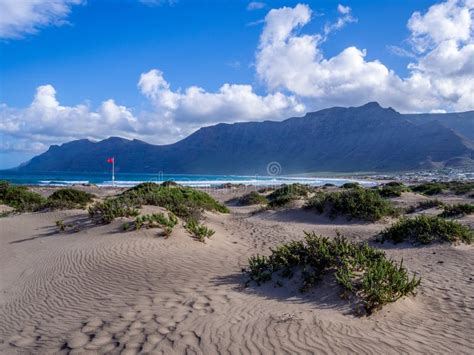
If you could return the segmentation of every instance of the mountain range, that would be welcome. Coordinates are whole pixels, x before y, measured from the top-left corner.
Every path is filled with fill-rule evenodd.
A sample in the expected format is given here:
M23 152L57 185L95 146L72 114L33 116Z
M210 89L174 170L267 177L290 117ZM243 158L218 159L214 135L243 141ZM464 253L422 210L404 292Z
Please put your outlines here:
M98 172L110 170L106 158L113 156L116 160L116 170L124 172L187 174L266 174L269 163L276 162L281 174L288 174L312 172L381 172L415 170L446 167L474 167L474 112L435 114L401 114L391 108L383 108L378 103L372 102L359 107L335 107L280 121L249 122L217 125L202 128L181 141L167 145L154 145L141 141L113 137L97 142L83 139L52 146L44 153L19 166L16 170L28 172Z

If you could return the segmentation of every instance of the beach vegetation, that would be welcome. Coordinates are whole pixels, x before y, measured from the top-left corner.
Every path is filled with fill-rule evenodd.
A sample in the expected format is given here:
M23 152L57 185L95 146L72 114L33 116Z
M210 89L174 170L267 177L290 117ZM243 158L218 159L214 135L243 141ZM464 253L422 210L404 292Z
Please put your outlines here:
M345 183L340 187L344 189L350 189L359 188L362 186L359 183L355 182L348 182L346 183Z
M111 223L115 218L122 217L134 217L138 216L140 212L138 208L141 207L126 199L114 198L108 198L103 201L96 201L93 205L89 206L88 211L90 218L97 223Z
M216 232L198 221L197 219L192 218L188 220L184 226L187 231L197 240L201 242L205 243L206 238L210 238Z
M249 193L242 196L238 199L238 204L242 206L259 205L264 205L268 203L268 201L266 197L262 195L255 191L253 191Z
M202 210L212 211L224 213L230 212L227 207L217 201L205 192L188 187L177 185L169 185L165 186L152 183L142 183L122 193L116 199L127 201L135 205L150 205L159 206L167 209L176 215L183 218L194 218L199 215Z
M385 198L397 197L401 196L403 192L405 192L409 190L407 186L400 182L390 182L388 183L383 185L379 187L377 187L377 189L380 195Z
M281 207L285 206L292 202L301 198L307 197L310 192L311 192L311 188L306 185L296 183L288 185L285 185L269 194L267 197L268 201L268 205L270 208Z
M162 213L157 213L153 214L141 215L136 217L133 223L134 228L138 230L142 228L162 228L165 236L170 236L174 227L178 224L178 218L171 212L166 213L168 214Z
M433 242L463 242L469 244L473 241L474 235L470 229L456 221L448 220L435 216L422 215L412 218L403 218L384 230L377 236L376 240L380 242L390 241L394 243L409 242L416 244L429 244Z
M44 197L37 193L29 190L27 186L13 185L5 181L0 181L0 203L11 207L20 212L31 211L36 211L41 209L44 207L46 200Z
M443 211L439 216L445 218L450 217L462 217L466 215L473 214L474 212L474 204L464 203L459 203L461 204L445 205Z
M217 201L205 192L186 187L179 185L169 184L143 183L125 191L116 197L108 198L102 202L97 202L89 208L89 215L94 219L100 222L109 223L115 218L120 217L136 217L139 213L138 208L144 205L151 205L165 208L173 214L186 220L191 219L200 219L203 210L214 211L224 213L229 213L228 208Z
M58 232L64 232L69 229L73 228L75 226L72 224L67 224L63 221L65 220L57 220L56 219L55 224L58 229ZM76 230L77 232L77 227Z
M452 181L448 183L449 187L449 189L457 195L463 195L468 193L472 191L474 191L474 182L470 181Z
M318 192L305 203L305 208L313 210L320 214L327 212L332 219L339 215L345 215L351 218L359 219L367 221L376 221L386 216L392 216L397 214L397 210L392 205L389 201L381 197L378 191L374 190L360 188L356 188L343 191L339 191L326 193Z
M432 199L428 200L422 201L415 205L411 206L406 209L406 213L409 214L416 213L414 212L426 210L431 208L444 206L443 202L437 199Z
M447 182L429 182L416 185L412 186L411 189L412 191L420 193L427 195L435 195L440 194L446 191L452 192L457 195L463 195L468 193L474 190L474 182L470 181L451 181Z
M412 186L411 189L414 192L419 193L430 196L435 195L442 194L443 190L447 188L447 186L445 183L435 182L426 182L428 183L424 183Z
M398 263L387 258L384 252L371 247L364 243L351 242L340 236L334 239L319 236L314 233L305 233L305 239L301 241L292 241L275 247L269 256L254 255L249 258L249 267L245 270L249 276L248 286L253 281L258 285L271 280L273 275L283 279L293 277L298 274L301 279L301 286L300 291L304 292L309 290L320 282L325 275L332 275L338 284L344 288L346 293L353 295L364 307L369 315L388 303L394 302L404 296L414 293L421 280L414 275L410 276L402 262ZM278 280L279 284L282 285L282 281Z
M51 195L47 198L46 205L47 207L55 209L86 208L87 204L91 203L95 196L93 194L83 191L71 188L64 188L56 191Z

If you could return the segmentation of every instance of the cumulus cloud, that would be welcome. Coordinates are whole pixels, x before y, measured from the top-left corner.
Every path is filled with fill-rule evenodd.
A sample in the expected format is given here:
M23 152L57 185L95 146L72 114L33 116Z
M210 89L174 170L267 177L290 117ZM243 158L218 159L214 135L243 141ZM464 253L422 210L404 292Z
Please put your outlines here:
M369 101L376 100L387 106L392 106L402 111L426 111L442 109L453 110L472 109L472 97L474 97L474 73L472 9L474 0L459 1L450 0L445 3L434 5L424 14L415 12L407 24L412 33L411 40L419 54L414 62L409 65L410 75L403 79L378 60L366 61L367 50L351 46L331 58L326 58L321 49L321 44L330 30L325 29L323 34L298 34L299 30L311 20L311 10L308 5L299 4L293 8L286 7L270 11L265 19L265 23L256 57L256 68L258 77L265 83L269 90L287 90L299 97L308 99L314 108L326 107L330 105L357 105ZM344 16L351 16L351 9L340 5L337 10Z
M102 103L98 109L94 111L88 105L82 104L74 106L63 106L57 101L55 88L49 84L38 87L32 103L25 109L10 108L5 104L0 105L0 133L2 137L2 150L20 151L29 150L36 151L45 149L47 145L73 139L84 138L98 139L113 135L120 135L132 138L138 136L140 129L139 123L130 110L123 106L117 105L114 100L108 100Z
M154 69L141 75L138 85L142 93L152 100L157 110L164 117L172 118L176 122L186 122L197 126L219 122L233 122L251 119L258 120L268 118L277 119L289 115L300 114L304 112L304 107L294 96L287 96L279 92L261 96L255 93L251 85L223 84L217 92L209 92L197 86L190 86L184 90L172 91L169 83L165 80L162 72Z
M474 8L474 0L449 0L445 2L431 6L425 14L417 11L411 17L408 22L408 27L411 32L411 40L415 48L420 52L425 52L437 46L446 41L453 41L457 43L472 43L473 21L472 16L472 12Z
M58 26L67 23L66 19L70 12L73 5L81 4L84 0L2 0L0 3L0 38L7 39L11 39L20 38L28 34L34 34L38 32L40 28L50 25L54 25Z
M72 106L62 106L56 98L56 91L52 85L39 86L31 104L25 108L12 108L5 104L0 104L0 149L5 152L25 151L34 152L44 151L49 145L82 138L97 140L113 136L141 139L158 144L171 143L186 136L203 125L221 122L231 122L247 120L256 120L268 118L276 119L304 113L305 108L292 96L286 96L278 92L263 96L256 94L251 85L224 84L217 92L211 93L197 86L191 86L182 91L172 91L170 84L165 80L162 71L154 69L141 75L138 84L140 90L153 103L153 110L134 113L132 109L118 104L112 99L104 101L95 110L85 103Z

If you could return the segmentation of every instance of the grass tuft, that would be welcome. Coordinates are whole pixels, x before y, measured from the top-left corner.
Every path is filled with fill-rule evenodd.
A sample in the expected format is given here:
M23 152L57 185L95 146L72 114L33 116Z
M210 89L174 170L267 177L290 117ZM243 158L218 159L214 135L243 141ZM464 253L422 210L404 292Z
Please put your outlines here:
M379 242L391 241L395 243L400 243L406 241L416 244L429 244L433 242L463 242L469 244L473 241L474 236L472 231L467 227L455 221L446 220L437 216L431 216L421 215L414 218L402 218L394 224L383 231L376 237Z
M5 181L0 181L0 203L7 205L13 208L17 211L21 212L30 211L36 211L43 208L46 201L46 199L39 194L35 192L30 191L26 186L12 185Z
M446 184L437 182L429 182L427 183L419 184L411 187L411 191L415 192L430 196L435 195L442 194L443 190L447 188Z
M185 225L185 229L190 233L192 234L195 239L201 242L205 243L205 239L210 237L215 234L215 231L202 224L201 224L195 219L189 219Z
M385 198L398 197L400 197L402 193L408 191L408 189L403 183L399 182L389 182L377 188L378 191L381 196Z
M255 191L253 191L249 193L242 196L238 199L238 204L242 206L261 205L266 205L268 202L267 198L264 196Z
M303 197L307 197L311 191L310 187L298 183L294 183L296 184L286 185L274 191L267 196L268 201L268 205L270 208L281 207L285 206L294 201L298 199Z
M158 213L146 215L139 216L134 220L133 225L136 230L138 230L144 227L147 228L163 228L163 233L167 238L171 235L173 228L178 224L178 219L172 212L168 212L166 216L164 213ZM128 223L122 226L124 230L128 230L130 228L130 224Z
M410 214L414 213L418 211L421 211L436 207L444 206L443 202L437 199L432 199L430 200L422 201L417 204L418 205L411 206L406 209L406 214Z
M64 188L56 191L51 195L47 198L46 206L50 208L57 209L81 208L85 208L88 203L92 202L92 200L95 196L92 194L86 192L71 188Z
M180 217L186 220L191 219L200 219L202 210L215 211L225 213L229 212L226 206L221 204L206 193L201 191L186 187L169 183L160 185L153 183L142 183L124 192L116 197L107 199L103 202L98 202L89 208L89 212L90 216L100 222L110 223L115 217L134 216L138 216L138 208L144 205L151 205L163 207Z
M131 201L134 205L150 205L159 206L167 209L178 216L186 219L195 217L203 210L214 211L224 213L230 212L227 207L221 204L206 193L192 188L172 184L160 185L153 183L142 183L126 191L119 195L118 199L127 200Z
M385 216L395 215L397 212L390 202L381 197L378 191L360 188L356 188L345 191L326 193L318 192L306 203L305 208L312 209L321 214L328 210L330 218L334 218L338 215L346 215L349 217L369 221L376 221Z
M355 182L348 182L346 183L345 183L340 187L344 189L350 189L359 188L362 186L359 183Z
M454 217L462 217L466 215L473 214L474 212L474 204L465 203L463 204L446 205L445 204L443 212L438 216L445 218Z
M109 198L103 201L99 201L90 206L88 209L89 216L97 223L111 223L115 218L122 217L135 217L139 215L138 205L132 203L131 201L117 198Z
M332 274L343 288L358 298L369 314L379 309L385 304L393 302L406 295L412 294L420 283L420 279L410 275L403 264L387 259L384 253L365 244L349 242L343 236L332 239L319 236L313 233L306 233L305 241L294 241L277 246L268 257L257 255L249 258L249 266L246 271L249 276L249 281L254 281L259 285L272 279L272 275L276 274L284 278L292 278L296 271L300 271L302 285L300 290L304 292L315 286L326 274Z

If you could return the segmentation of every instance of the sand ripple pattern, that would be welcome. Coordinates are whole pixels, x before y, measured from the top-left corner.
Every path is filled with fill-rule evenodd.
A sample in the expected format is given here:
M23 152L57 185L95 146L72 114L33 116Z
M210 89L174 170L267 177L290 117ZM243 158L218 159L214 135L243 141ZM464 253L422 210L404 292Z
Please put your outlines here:
M147 353L160 354L329 354L364 353L368 354L431 353L472 353L474 349L470 333L474 327L473 249L444 246L415 249L391 248L386 251L395 258L403 258L409 268L424 275L423 287L417 297L402 300L370 318L356 318L332 289L315 291L304 295L266 285L260 288L244 288L240 271L250 254L267 252L268 247L289 239L300 238L302 229L320 228L326 231L337 226L312 226L304 223L296 225L242 214L237 211L222 222L222 217L210 216L208 222L217 231L214 239L205 245L195 242L181 232L167 240L159 239L150 231L125 234L117 232L119 225L97 227L69 235L54 235L14 244L10 242L47 232L57 218L78 218L69 212L23 215L24 227L20 232L14 218L3 219L0 226L10 237L2 239L2 266L22 265L15 282L8 281L8 291L0 309L0 353L129 354ZM11 254L17 252L24 247L30 256L19 263ZM363 238L365 233L361 227L358 237Z

